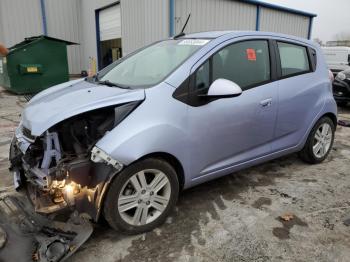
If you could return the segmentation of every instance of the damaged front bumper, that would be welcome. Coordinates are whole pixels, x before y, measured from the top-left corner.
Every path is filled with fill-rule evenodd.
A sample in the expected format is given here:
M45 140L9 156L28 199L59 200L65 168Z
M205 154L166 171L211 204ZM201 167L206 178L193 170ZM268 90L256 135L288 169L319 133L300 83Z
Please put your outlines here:
M30 139L24 133L21 124L17 129L10 150L11 171L13 175L15 188L19 192L0 192L0 229L6 233L7 237L6 243L0 250L0 261L31 261L50 262L63 261L74 253L89 237L93 230L90 220L97 221L101 212L104 196L113 177L123 168L122 164L113 159L100 149L95 146L91 151L90 156L80 156L64 161L59 140L57 134L46 132L43 137ZM43 143L43 154L38 161L33 161L37 156L32 156L39 138Z
M97 221L101 212L104 196L112 179L123 167L121 163L107 155L104 151L95 146L90 153L90 157L86 156L74 157L67 161L62 159L61 147L56 133L52 133L46 132L42 138L44 146L42 160L35 164L31 163L31 158L36 158L30 155L33 150L35 138L31 141L23 134L21 125L17 129L10 150L10 159L11 165L10 169L14 178L14 185L16 189L23 187L27 191L31 201L34 205L35 211L42 214L49 214L65 210L77 211L80 214L84 214L93 220Z

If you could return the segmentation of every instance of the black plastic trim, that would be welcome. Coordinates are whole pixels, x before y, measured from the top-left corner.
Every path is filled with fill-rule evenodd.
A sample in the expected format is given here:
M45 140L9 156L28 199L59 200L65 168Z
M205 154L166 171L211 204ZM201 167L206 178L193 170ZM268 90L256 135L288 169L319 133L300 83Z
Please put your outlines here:
M313 73L314 71L315 73L317 66L317 54L316 50L310 47L308 47L308 51L309 57L311 64Z
M189 96L190 76L184 80L184 81L174 92L172 96L176 99L186 104L190 104L188 102Z

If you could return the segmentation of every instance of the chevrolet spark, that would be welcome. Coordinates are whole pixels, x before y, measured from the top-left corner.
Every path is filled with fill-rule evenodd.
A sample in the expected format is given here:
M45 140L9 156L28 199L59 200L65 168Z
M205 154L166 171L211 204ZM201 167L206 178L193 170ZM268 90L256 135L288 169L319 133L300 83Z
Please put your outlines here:
M323 162L332 148L337 120L336 104L333 98L331 84L325 62L319 46L308 40L284 35L262 32L206 32L180 36L155 43L131 54L105 68L93 77L69 82L53 87L38 94L25 107L10 150L11 170L14 176L15 186L25 188L37 212L45 214L55 213L65 209L75 210L97 221L102 214L112 227L125 233L133 234L148 231L161 224L175 206L180 191L190 187L297 151L303 160L312 164Z

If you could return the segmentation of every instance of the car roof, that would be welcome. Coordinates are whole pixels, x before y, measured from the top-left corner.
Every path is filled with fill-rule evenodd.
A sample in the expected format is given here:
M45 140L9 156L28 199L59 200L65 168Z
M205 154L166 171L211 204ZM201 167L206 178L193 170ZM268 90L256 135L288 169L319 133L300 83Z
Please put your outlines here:
M335 50L350 51L350 47L344 46L324 46L321 48L328 51Z
M305 38L297 37L295 36L278 33L261 31L209 31L207 32L200 32L187 34L181 37L182 38L203 38L214 39L225 36L226 37L230 37L230 38L242 36L262 36L277 37L284 38L297 41L306 43L310 45L315 45L315 43Z
M233 32L235 31L210 31L206 32L199 32L187 34L182 37L183 38L217 38L226 34L228 34Z

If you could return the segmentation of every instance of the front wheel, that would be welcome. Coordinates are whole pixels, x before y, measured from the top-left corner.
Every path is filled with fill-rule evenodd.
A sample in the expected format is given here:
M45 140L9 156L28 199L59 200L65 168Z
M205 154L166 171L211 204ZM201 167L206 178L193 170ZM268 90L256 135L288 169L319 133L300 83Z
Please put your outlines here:
M317 122L311 131L305 145L303 149L299 154L302 160L309 163L314 164L320 163L325 160L330 152L333 145L334 139L335 127L333 121L328 117L323 117Z
M179 185L176 172L170 164L161 159L146 159L131 165L121 172L113 181L108 191L104 205L104 216L111 227L124 233L129 234L137 234L149 231L162 224L175 205L178 197L179 189Z

